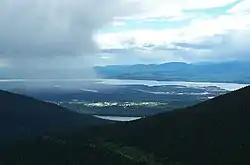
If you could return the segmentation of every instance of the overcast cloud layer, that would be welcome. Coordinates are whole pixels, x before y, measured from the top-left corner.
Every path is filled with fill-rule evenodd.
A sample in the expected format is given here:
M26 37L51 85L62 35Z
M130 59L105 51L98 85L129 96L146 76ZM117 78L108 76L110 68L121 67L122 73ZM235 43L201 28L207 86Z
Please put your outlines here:
M25 67L29 65L34 68L38 62L40 67L42 62L50 61L47 65L53 65L51 67L56 64L65 65L65 60L68 60L69 56L72 60L76 56L84 56L94 54L98 49L92 38L95 31L99 29L104 25L109 22L116 16L122 16L133 12L129 2L126 4L119 0L114 1L112 0L40 0L1 0L0 5L0 66L14 65L20 67ZM86 58L82 58L82 65L85 65ZM58 63L50 62L55 59Z
M143 0L145 1L137 0L0 0L0 68L11 68L18 73L19 70L40 69L57 69L88 68L94 65L123 64L148 63L159 63L175 61L193 62L206 61L235 60L243 60L250 59L250 50L249 46L250 42L250 0Z

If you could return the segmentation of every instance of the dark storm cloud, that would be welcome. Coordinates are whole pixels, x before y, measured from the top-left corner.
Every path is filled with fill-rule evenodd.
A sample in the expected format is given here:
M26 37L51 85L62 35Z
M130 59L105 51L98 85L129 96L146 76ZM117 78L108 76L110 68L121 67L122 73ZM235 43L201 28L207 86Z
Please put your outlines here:
M46 58L46 57L62 55L80 55L95 52L97 48L92 38L93 33L111 20L115 16L119 16L130 12L126 7L122 0L42 0L0 0L0 57L9 58L33 58L37 56Z
M83 78L87 78L95 76L94 72L90 69L95 62L91 57L99 50L93 39L93 34L98 30L108 23L112 21L114 17L125 16L133 13L134 5L130 3L125 3L124 0L0 0L0 67L1 69L0 78L44 78L59 77L70 78L74 77Z

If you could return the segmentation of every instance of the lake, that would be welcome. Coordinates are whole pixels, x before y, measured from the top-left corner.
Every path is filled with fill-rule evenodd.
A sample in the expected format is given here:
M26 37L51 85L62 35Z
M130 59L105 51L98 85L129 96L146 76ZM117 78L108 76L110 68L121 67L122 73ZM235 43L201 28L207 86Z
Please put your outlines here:
M222 83L202 82L194 82L174 81L164 81L144 80L137 80L105 79L1 79L0 81L0 85L6 84L6 82L9 86L12 82L14 86L19 84L32 87L33 86L40 86L38 85L45 86L47 85L52 86L59 86L57 87L64 86L71 86L79 87L85 84L89 84L87 85L91 87L91 85L95 86L96 85L102 85L100 84L107 85L140 85L155 86L170 85L174 85L190 87L198 87L215 86L219 87L223 89L231 91L236 90L249 85L249 84L226 83ZM89 89L87 90L91 90L93 89Z
M141 119L143 117L128 117L114 116L103 116L95 115L93 116L101 119L102 119L114 121L132 121Z
M129 80L111 79L100 79L96 81L98 82L97 83L107 84L114 85L142 85L153 86L172 85L176 85L190 87L202 87L211 86L215 86L231 91L236 90L249 85L250 84L246 84L228 83L221 83L203 82L193 82L175 81L163 81L145 80Z

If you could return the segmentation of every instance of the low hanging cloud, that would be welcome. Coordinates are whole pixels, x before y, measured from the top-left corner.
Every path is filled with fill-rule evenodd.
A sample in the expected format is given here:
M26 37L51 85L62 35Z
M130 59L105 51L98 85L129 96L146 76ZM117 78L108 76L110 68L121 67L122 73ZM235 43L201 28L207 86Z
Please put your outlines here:
M34 68L37 63L43 62L50 61L51 65L56 67L57 62L63 64L68 57L92 55L99 49L93 40L93 33L109 22L111 22L114 17L127 15L133 12L133 3L126 3L122 0L69 0L0 0L0 61L10 62L10 66L26 67L29 65ZM90 62L85 58L81 58L86 60L86 64ZM85 61L83 60L81 65L84 65Z
M155 42L151 42L150 48L148 45L140 44L134 45L127 47L117 49L113 48L105 49L102 51L108 55L104 56L110 58L103 59L113 64L118 63L122 64L151 63L159 63L176 61L183 62L190 62L190 63L210 61L218 62L227 61L250 61L250 50L249 46L250 40L250 30L231 30L223 34L218 34L210 36L204 37L196 38L196 40L190 40L177 42L169 43L162 43L158 44ZM125 59L134 59L129 61Z

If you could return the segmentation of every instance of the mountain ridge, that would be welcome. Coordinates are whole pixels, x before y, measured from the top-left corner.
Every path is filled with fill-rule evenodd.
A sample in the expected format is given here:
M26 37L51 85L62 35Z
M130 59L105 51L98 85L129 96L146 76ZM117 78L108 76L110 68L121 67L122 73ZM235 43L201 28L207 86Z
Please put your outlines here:
M140 120L132 122L128 124L123 124L108 126L104 129L102 128L93 133L95 137L102 137L111 141L122 143L125 145L137 147L148 152L152 152L156 155L162 158L167 157L175 162L181 162L185 164L250 164L250 159L246 153L250 153L250 145L249 141L250 137L250 101L250 86L238 90L218 97L193 106L182 109L164 113ZM115 136L112 132L116 132Z
M241 71L244 70L250 70L250 61L242 62L234 62L212 63L193 63L189 64L187 63L177 62L158 64L152 64L146 65L148 64L128 65L114 65L102 67L95 67L95 70L99 76L103 78L120 79L148 80L169 81L186 81L195 82L193 81L202 82L212 82L235 83L250 84L250 76Z
M11 137L31 135L38 135L42 134L46 132L61 131L69 131L72 129L81 128L90 125L94 125L103 123L107 123L104 120L98 119L89 115L84 115L73 112L67 109L48 102L43 102L36 99L18 94L14 94L6 91L0 91L0 97L2 109L1 107L0 112L0 126L1 138L6 138Z

